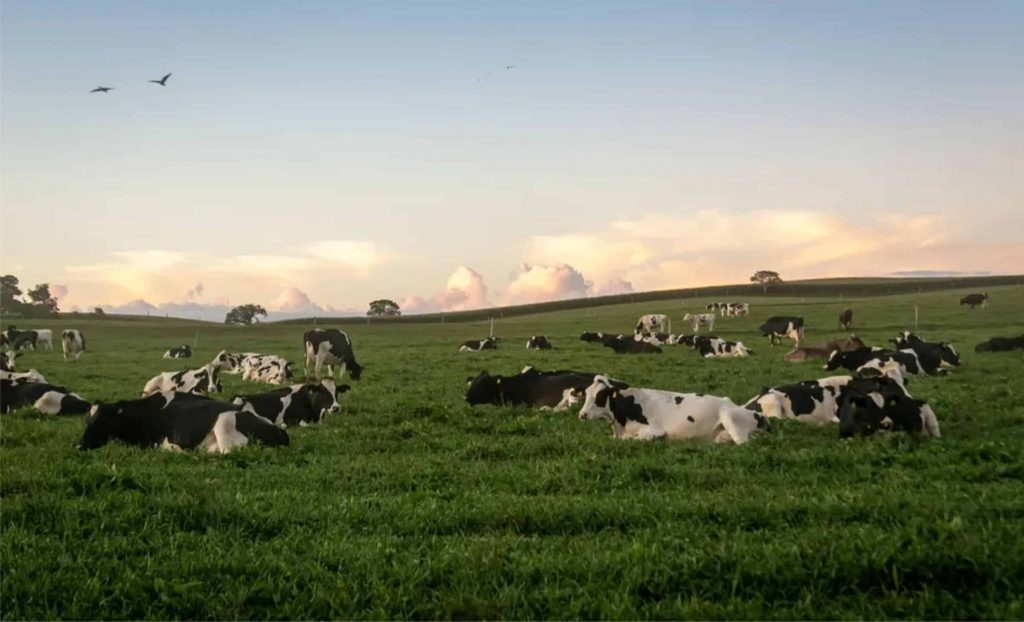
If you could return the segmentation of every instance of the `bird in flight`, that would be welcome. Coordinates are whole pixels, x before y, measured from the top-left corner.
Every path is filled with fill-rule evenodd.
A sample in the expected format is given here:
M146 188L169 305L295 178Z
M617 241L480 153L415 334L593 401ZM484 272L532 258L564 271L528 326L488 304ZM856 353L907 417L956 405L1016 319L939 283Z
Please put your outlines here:
M99 86L94 89L90 91L90 93L101 92L106 93L111 90L115 87L107 87Z
M159 84L162 86L166 86L166 82L168 78L173 74L169 73L159 80L147 80L150 82L154 83Z
M516 67L513 65L506 65L505 69L507 70L511 70L512 69Z

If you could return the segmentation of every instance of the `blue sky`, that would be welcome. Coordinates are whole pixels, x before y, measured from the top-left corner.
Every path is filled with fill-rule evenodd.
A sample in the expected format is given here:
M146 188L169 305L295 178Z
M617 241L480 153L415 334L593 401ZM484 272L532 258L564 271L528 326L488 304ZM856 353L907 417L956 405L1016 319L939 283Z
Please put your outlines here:
M152 304L220 305L254 301L297 312L319 308L362 309L370 299L386 295L423 310L743 280L757 268L776 268L786 277L858 275L922 269L1012 272L1024 264L1017 235L1024 221L1024 104L1024 2L557 2L373 2L5 2L0 15L3 214L1 268L30 282L47 281L66 286L65 306L119 305L141 298ZM88 94L97 84L116 87L110 94ZM164 88L145 81L174 73Z

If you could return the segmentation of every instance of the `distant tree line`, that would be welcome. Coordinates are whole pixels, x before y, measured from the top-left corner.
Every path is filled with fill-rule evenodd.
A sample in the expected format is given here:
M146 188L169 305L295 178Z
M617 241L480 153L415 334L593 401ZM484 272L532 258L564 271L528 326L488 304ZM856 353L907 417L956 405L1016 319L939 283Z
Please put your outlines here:
M57 299L51 295L48 283L41 283L32 288L26 294L22 291L19 279L13 275L5 275L0 278L0 313L11 316L38 318L54 317L59 311Z

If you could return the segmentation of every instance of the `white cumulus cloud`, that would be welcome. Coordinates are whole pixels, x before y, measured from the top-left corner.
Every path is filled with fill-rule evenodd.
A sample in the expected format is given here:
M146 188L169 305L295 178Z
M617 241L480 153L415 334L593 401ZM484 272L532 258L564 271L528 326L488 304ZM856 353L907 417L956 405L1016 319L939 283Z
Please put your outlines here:
M522 264L506 290L505 299L509 304L524 304L563 299L587 297L593 285L585 279L584 275L568 264L559 263L554 265Z
M449 277L444 291L429 297L410 296L399 304L405 313L425 313L441 311L457 311L481 308L491 306L488 300L488 288L481 274L464 265L458 267Z

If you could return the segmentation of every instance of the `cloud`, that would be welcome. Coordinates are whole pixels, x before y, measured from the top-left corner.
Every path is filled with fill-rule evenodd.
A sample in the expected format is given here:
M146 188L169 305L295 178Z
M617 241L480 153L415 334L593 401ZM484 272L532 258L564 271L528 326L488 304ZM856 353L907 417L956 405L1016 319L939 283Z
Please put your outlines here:
M68 292L68 286L63 284L50 284L49 289L51 296L59 300L60 300L66 297Z
M585 279L582 274L570 265L560 263L553 265L540 265L522 264L507 288L504 299L510 304L524 304L571 298L579 298L589 296L592 284Z
M425 313L443 311L457 311L482 308L491 306L488 300L488 288L480 274L467 266L461 265L449 277L444 291L426 298L415 296L408 297L400 303L403 312L412 313Z
M205 288L202 282L198 282L192 289L189 289L186 293L186 298L190 299L202 297Z
M607 280L593 290L593 295L598 296L605 296L629 293L634 291L632 283L620 278L613 277Z
M905 278L926 278L949 277L980 276L988 276L992 274L990 271L971 271L933 270L908 270L906 271L898 271L894 272L889 276Z

